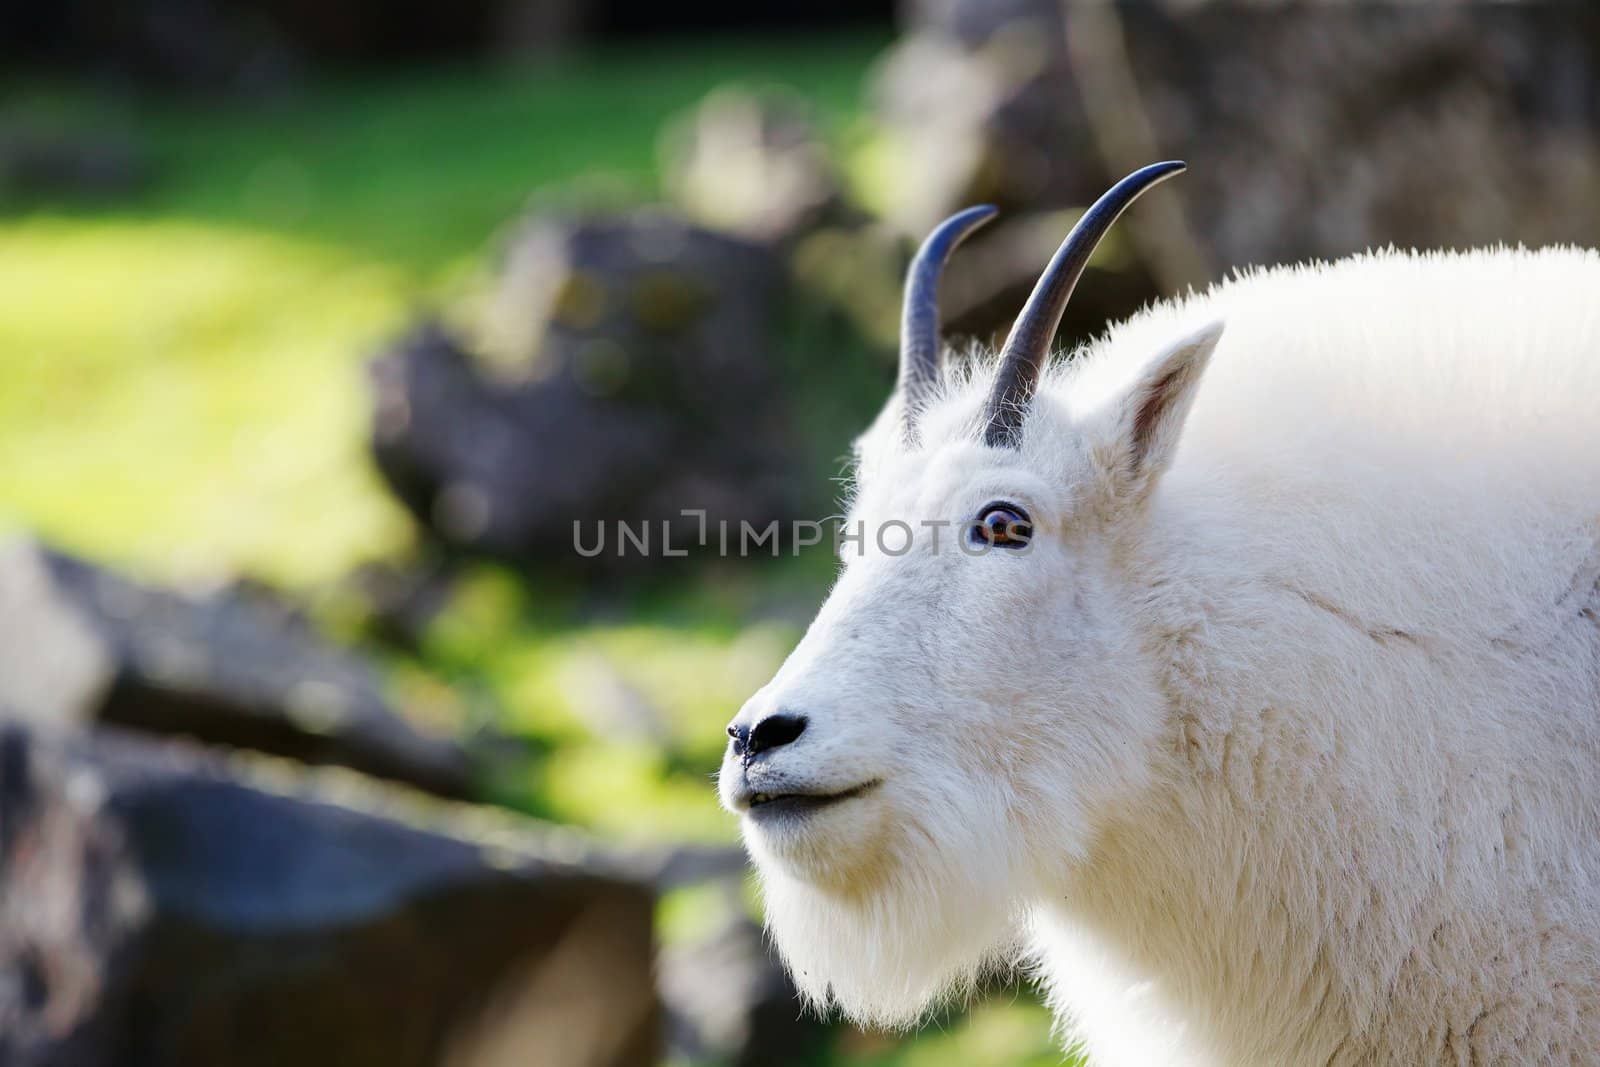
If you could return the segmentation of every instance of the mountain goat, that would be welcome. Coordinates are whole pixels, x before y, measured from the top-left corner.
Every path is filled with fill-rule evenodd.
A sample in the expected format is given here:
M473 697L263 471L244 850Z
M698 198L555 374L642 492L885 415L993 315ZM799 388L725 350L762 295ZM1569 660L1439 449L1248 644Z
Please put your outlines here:
M908 273L899 386L859 444L850 521L864 526L814 624L779 672L735 717L719 783L762 877L771 932L804 995L869 1023L908 1024L995 965L1030 960L1070 1037L1098 1064L1600 1063L1600 255L1569 249L1369 254L1331 263L1257 271L1135 315L1062 365L1046 366L1051 337L1094 245L1140 192L1183 168L1170 162L1131 174L1085 214L1048 267L997 357L944 367L934 289L949 252L993 211L972 208L934 231ZM871 532L892 521L915 529L910 547Z

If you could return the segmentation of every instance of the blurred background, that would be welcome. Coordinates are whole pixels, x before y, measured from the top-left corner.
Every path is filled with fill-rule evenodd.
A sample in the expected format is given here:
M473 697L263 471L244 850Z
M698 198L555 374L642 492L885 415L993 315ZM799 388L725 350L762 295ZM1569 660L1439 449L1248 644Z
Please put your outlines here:
M1187 158L1192 170L1141 203L1098 256L1061 332L1071 346L1148 300L1247 266L1397 246L1600 242L1600 20L1586 4L1094 2L1003 0L808 1L462 0L449 4L370 0L14 0L0 9L0 1065L61 1065L919 1065L1062 1063L1046 1013L1020 978L908 1035L869 1033L804 1015L760 937L760 903L712 784L727 720L791 649L833 577L831 552L783 538L744 557L716 550L715 526L831 515L851 436L873 416L893 381L900 273L921 234L950 211L987 200L1005 213L955 260L943 294L952 339L1001 332L1075 214L1120 174L1158 158ZM655 538L649 552L615 537L618 520Z

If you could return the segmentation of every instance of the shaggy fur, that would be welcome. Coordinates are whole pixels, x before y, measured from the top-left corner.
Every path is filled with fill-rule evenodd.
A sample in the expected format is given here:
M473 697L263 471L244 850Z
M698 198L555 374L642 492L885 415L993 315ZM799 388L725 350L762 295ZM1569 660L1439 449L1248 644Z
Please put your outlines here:
M735 721L748 726L780 707L810 719L794 744L723 766L723 800L739 812L765 888L771 930L802 991L868 1022L906 1024L989 965L1030 953L1066 1028L1100 1066L1122 1064L1568 1063L1600 1061L1600 257L1588 252L1499 250L1460 255L1375 254L1332 264L1258 272L1144 312L1049 372L1014 452L980 445L976 429L989 369L953 370L911 449L899 432L895 399L861 441L852 522L866 523L865 546L847 545L840 580L799 648ZM952 545L958 528L997 498L1025 506L1037 530L1030 549L969 556ZM740 791L833 792L872 782L878 786L806 818L750 818ZM871 531L887 520L946 520L902 556L882 552Z

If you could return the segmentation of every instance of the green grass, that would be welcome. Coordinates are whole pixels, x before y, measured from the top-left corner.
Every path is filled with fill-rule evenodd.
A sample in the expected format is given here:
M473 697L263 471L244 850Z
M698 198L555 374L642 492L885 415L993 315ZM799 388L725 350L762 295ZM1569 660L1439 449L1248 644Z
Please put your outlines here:
M788 87L806 98L833 132L841 133L860 108L862 76L888 39L875 33L840 37L753 41L688 39L614 48L540 68L468 68L324 83L244 110L190 99L136 102L121 106L34 86L5 94L0 115L83 128L129 126L148 145L163 176L136 207L142 218L181 218L295 234L426 272L481 250L483 243L535 193L547 195L575 182L595 194L635 198L654 192L657 141L666 122L724 83Z
M69 547L143 572L172 576L247 571L292 584L327 581L362 559L394 551L408 542L409 522L381 490L364 456L365 399L359 371L362 354L400 319L405 289L391 268L305 240L196 223L66 219L57 216L0 226L0 520L31 528Z
M380 489L365 457L363 362L418 304L458 301L492 250L492 237L532 199L601 195L626 200L653 196L656 143L662 124L726 81L788 86L811 100L831 129L842 134L859 102L861 78L883 40L860 36L824 41L686 43L608 51L541 69L455 70L310 85L293 97L247 106L189 98L116 102L46 86L22 85L0 95L0 119L40 128L124 129L146 146L159 171L153 188L124 204L35 201L0 208L0 523L34 529L70 548L163 578L243 570L295 587L322 583L409 542L410 523Z
M1064 1054L1053 1035L1048 1011L1031 996L999 994L976 1003L971 1009L942 1025L929 1024L913 1039L892 1042L878 1035L851 1035L840 1040L832 1052L835 1063L848 1063L855 1067L968 1067L977 1063L1009 1067L1081 1067L1082 1059Z

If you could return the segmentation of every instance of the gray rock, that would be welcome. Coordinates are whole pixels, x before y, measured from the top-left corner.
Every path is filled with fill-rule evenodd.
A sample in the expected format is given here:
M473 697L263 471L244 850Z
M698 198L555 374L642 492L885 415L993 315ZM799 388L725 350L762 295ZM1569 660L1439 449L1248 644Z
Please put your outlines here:
M875 110L894 138L894 198L889 207L894 221L919 234L956 209L975 203L994 203L1006 212L1084 206L1103 189L1104 166L1093 156L1089 121L1073 82L1062 26L1061 5L1053 0L1009 0L994 4L971 0L944 0L908 6L909 33L884 59L871 91Z
M1209 282L1233 266L1341 256L1373 246L1468 247L1497 242L1600 244L1600 215L1593 208L1600 171L1600 18L1587 4L1420 3L1060 2L1056 0L916 0L905 9L911 33L886 64L877 85L878 108L904 150L898 222L912 232L973 201L995 201L1009 214L1082 206L1123 173L1158 158L1187 158L1192 172L1149 197L1118 231L1158 290ZM996 275L977 286L996 293L1016 284ZM1039 267L1031 261L1018 269L1025 278Z
M448 796L466 796L471 784L471 766L465 752L454 741L422 735L389 705L377 670L357 656L327 647L298 615L263 593L237 589L192 596L143 586L100 568L23 541L0 549L0 704L19 717L38 722L79 725L107 723L262 751L316 763L341 764Z
M609 1067L655 1063L659 1025L651 972L653 895L648 886L571 835L381 790L345 771L300 772L253 757L224 757L112 733L70 739L14 724L0 726L0 1062L11 1067L381 1067L503 1067L532 1063Z
M759 926L744 915L735 881L730 883L729 920L703 939L663 949L659 970L661 992L668 1019L669 1045L676 1058L692 1062L713 1062L738 1067L772 1067L813 1062L830 1029L805 1007Z
M842 185L826 146L804 101L783 93L725 89L712 93L692 112L677 122L663 139L662 166L664 186L673 203L702 225L760 242L788 242L845 211Z
M1600 22L1592 9L1578 4L1448 4L1237 9L1206 5L1181 15L1129 6L1122 16L1128 55L1157 142L1196 163L1177 195L1196 242L1214 267L1342 255L1374 246L1467 247L1496 242L1600 242L1593 190L1600 184Z
M376 462L398 495L446 544L502 557L576 565L585 561L574 548L574 523L584 523L584 543L592 548L601 522L609 537L594 566L649 566L674 561L662 551L662 523L669 524L674 552L698 543L701 521L682 512L703 509L707 523L748 521L758 526L790 515L798 488L770 332L783 274L771 251L655 213L614 217L538 220L510 245L495 301L476 352L435 324L423 324L373 364ZM647 523L652 545L647 555L630 546L622 562L615 522Z

